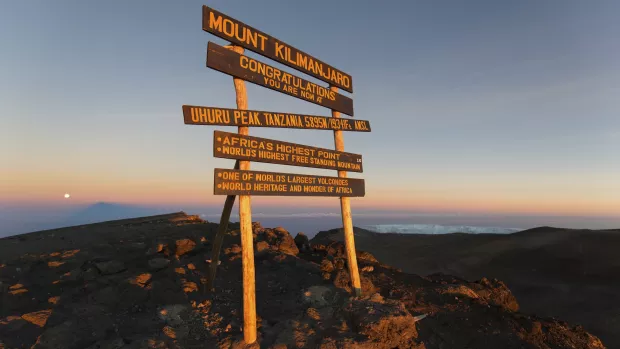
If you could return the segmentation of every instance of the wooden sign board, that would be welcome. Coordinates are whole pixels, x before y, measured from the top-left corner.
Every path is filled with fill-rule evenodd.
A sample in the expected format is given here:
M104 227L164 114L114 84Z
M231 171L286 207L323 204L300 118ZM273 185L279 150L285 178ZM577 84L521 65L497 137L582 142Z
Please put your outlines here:
M242 55L211 42L208 42L207 67L214 69L233 76L292 96L316 104L353 116L353 100L336 92L271 66L247 56Z
M363 197L365 193L365 184L363 179L345 178L309 175L255 171L245 171L225 169L214 169L214 195L248 195L271 196L322 196L345 197Z
M352 77L345 73L297 49L260 31L207 6L203 6L203 30L269 58L305 73L349 92L353 92L352 87Z
M215 130L214 135L213 151L214 157L271 163L287 165L359 172L363 172L361 155L343 152L286 142L219 131Z
M183 105L183 112L185 124L206 125L235 126L267 127L284 128L331 130L367 132L371 132L369 121L365 120L354 120L343 118L338 118L310 115L283 113L249 110L245 110L209 107Z

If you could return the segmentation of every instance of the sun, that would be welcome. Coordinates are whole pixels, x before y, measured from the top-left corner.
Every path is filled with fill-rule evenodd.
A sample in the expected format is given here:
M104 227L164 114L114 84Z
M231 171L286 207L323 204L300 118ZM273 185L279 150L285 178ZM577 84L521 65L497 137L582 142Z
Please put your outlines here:
M64 193L64 198L66 199L70 198L70 194L66 193L65 195Z

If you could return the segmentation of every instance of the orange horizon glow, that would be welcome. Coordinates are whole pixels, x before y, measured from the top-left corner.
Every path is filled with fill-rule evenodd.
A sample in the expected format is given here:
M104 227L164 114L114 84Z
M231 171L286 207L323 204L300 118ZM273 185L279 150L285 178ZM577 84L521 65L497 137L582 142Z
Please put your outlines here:
M353 198L351 202L353 213L357 210L372 210L401 212L405 211L437 213L442 212L455 212L465 214L543 215L550 216L589 216L614 217L619 216L620 208L617 203L581 202L577 205L565 202L556 202L550 201L533 203L497 199L493 201L455 200L429 199L420 201L404 199L396 203L392 198L383 197L371 200L365 199ZM93 204L99 202L144 206L213 206L223 205L225 197L221 196L206 195L201 197L184 196L182 192L173 197L160 193L147 193L143 196L120 196L111 194L103 195L83 195L74 191L69 199L64 198L62 193L58 192L52 195L21 197L3 196L3 202L17 205L80 205ZM276 208L280 207L306 209L324 208L328 210L337 210L339 206L337 198L271 197L253 197L253 208L256 212L260 212L260 208Z
M535 185L530 183L519 185L487 181L483 183L477 182L449 186L443 183L432 185L417 185L404 189L387 186L380 188L373 180L367 179L367 192L365 198L352 198L352 210L364 210L438 212L454 212L474 214L504 214L590 216L620 216L620 197L612 194L619 192L612 179L579 189L564 190L565 184L556 185L543 179L542 184ZM143 178L115 173L95 176L83 173L47 172L44 177L31 172L14 172L0 181L0 202L18 205L40 204L61 205L88 204L99 202L139 205L180 206L221 205L226 197L213 195L213 183L207 176L190 176L172 181L167 178ZM323 207L333 210L338 208L337 198L321 197L264 197L254 196L253 201L255 210L260 211L260 207L273 208L279 207L316 209ZM435 183L430 179L423 179L419 183ZM70 194L71 198L65 200L64 193Z

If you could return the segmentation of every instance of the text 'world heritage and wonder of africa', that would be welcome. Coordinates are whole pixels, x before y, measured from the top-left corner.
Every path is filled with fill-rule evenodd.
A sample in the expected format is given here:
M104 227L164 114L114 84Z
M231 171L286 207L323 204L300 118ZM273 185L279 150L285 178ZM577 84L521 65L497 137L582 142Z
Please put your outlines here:
M274 196L324 196L347 197L360 197L365 195L364 179L331 177L310 175L253 171L246 171L222 169L214 169L214 195L251 195Z

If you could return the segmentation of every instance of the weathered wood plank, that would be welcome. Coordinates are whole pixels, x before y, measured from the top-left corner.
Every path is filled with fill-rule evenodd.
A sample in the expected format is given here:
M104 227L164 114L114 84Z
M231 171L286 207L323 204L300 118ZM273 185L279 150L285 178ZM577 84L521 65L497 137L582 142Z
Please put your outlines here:
M324 81L332 85L337 86L348 92L353 92L351 76L315 58L304 52L241 22L207 6L203 6L203 30L248 49L252 51L281 63Z
M358 120L311 115L273 112L250 110L244 110L212 107L184 105L183 110L184 120L185 124L200 125L238 126L261 127L288 128L302 129L335 130L363 132L371 132L369 120Z
M246 195L269 196L316 196L349 197L363 197L365 193L364 179L344 178L312 175L255 171L244 171L216 168L214 172L214 195Z
M253 161L298 166L358 172L363 172L362 155L350 153L286 142L219 131L215 130L214 134L213 153L214 157Z
M207 67L211 68L230 75L285 94L353 116L353 100L347 97L322 86L316 84L244 55L228 50L223 47L209 41L207 56Z

